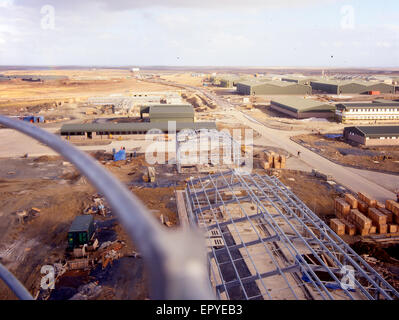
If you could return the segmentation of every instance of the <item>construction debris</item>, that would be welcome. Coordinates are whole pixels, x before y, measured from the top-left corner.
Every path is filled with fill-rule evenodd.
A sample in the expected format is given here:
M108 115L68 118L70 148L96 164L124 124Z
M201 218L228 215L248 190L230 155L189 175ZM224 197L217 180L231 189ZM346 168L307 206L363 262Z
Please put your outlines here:
M155 173L156 175L155 168L153 167L147 167L146 173L142 176L143 181L146 182L155 182Z

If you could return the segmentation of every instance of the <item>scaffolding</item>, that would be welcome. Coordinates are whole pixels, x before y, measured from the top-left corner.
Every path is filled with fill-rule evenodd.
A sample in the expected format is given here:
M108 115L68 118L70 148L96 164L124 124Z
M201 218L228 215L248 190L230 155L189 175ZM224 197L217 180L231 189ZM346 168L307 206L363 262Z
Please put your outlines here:
M399 298L399 293L340 238L313 212L284 185L276 177L264 176L255 173L243 174L234 170L189 180L185 194L190 223L197 225L203 230L207 237L209 274L216 296L221 299L311 299L352 300L379 299L390 300Z

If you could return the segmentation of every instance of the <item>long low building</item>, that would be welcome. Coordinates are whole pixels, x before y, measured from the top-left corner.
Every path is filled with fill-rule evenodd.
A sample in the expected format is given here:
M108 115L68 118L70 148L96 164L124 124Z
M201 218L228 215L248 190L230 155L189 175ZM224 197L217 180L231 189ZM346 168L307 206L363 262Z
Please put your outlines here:
M336 109L336 114L337 120L343 123L351 123L368 121L379 122L399 122L399 102L395 101L382 100L378 100L371 103L345 103L337 104Z
M321 81L311 81L310 84L313 91L318 91L332 94L336 95L345 94L367 94L371 92L376 92L394 94L395 92L395 87L392 85L384 83L361 81L334 81L325 80Z
M173 121L169 122L159 122L151 123L147 122L135 123L101 123L79 124L64 124L61 128L60 134L67 139L86 139L84 138L93 139L106 139L112 136L119 136L141 134L147 134L151 130L159 130L164 133L175 133L185 129L198 130L204 129L211 130L216 130L216 122L175 122L175 126L173 125Z
M368 146L376 146L395 145L399 145L399 126L356 126L352 127L345 127L343 134L345 139L349 141Z
M335 106L318 101L307 99L292 97L285 97L283 98L273 99L270 104L271 109L285 114L292 117L300 119L313 117L320 118L333 118L334 116Z
M240 82L236 85L238 93L244 95L310 95L312 92L312 88L308 85L300 84L291 82L279 81L248 81L244 82Z
M194 109L192 105L154 105L150 107L149 114L150 122L163 122L168 121L185 122L189 123L190 122L194 122Z
M142 106L140 109L140 117L143 118L143 114L149 114L150 122L163 122L167 121L186 122L194 122L195 113L193 106L189 104L174 105L160 104L156 104L158 105Z

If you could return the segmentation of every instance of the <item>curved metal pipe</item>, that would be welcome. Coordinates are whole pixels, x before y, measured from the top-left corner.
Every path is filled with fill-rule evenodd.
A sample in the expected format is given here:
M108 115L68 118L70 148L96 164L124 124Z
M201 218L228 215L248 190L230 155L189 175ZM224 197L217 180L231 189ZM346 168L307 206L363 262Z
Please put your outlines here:
M91 157L57 136L31 124L18 120L13 120L5 116L0 116L0 123L23 133L43 143L60 154L77 168L105 198L127 233L138 247L150 271L151 295L153 299L213 299L213 295L207 284L209 280L206 264L206 252L202 236L196 230L184 231L166 231L152 215L136 196Z
M11 272L9 272L0 262L0 279L2 279L6 284L14 293L17 297L18 298L22 300L33 300L32 296L27 290Z

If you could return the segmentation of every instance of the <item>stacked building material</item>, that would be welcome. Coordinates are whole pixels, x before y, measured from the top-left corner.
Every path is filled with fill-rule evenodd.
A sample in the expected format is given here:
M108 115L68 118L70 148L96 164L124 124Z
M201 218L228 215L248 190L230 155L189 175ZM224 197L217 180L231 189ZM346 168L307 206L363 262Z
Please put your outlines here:
M368 213L368 209L369 207L366 202L363 201L359 199L357 202L358 202L358 210L363 213L366 214Z
M346 225L339 219L331 219L330 222L330 226L332 230L340 236L345 234Z
M350 203L350 208L353 209L357 209L358 207L358 200L352 195L348 193L346 194L345 195L345 200L349 205Z
M344 200L340 198L336 198L338 199L335 199L335 212L338 218L343 218L349 214L351 209L350 205Z
M335 211L336 215L345 226L345 233L349 235L354 235L358 232L361 236L378 233L380 234L395 233L399 232L399 203L392 200L387 200L385 204L379 202L363 193L359 192L358 194L358 198L350 194L345 194L345 199L339 198L335 199ZM337 228L335 223L334 227Z
M379 210L375 208L369 208L368 211L368 217L376 224L387 224L387 216L384 214Z
M362 236L368 235L372 226L372 221L358 210L356 209L351 209L349 217L349 221L355 224L357 228L357 229Z
M399 203L398 203L393 200L386 200L386 204L385 205L386 209L387 209L392 212L395 216L399 216Z
M341 222L345 224L345 233L351 236L354 236L356 233L356 226L348 221L342 219Z
M373 222L373 226L374 224L377 228L378 233L383 234L388 233L387 216L377 209L375 208L369 208L368 211L368 216Z
M262 162L262 167L265 169L273 168L278 169L284 169L286 164L286 158L284 155L280 155L275 153L272 151L266 151L264 152L265 156L265 161Z
M367 195L363 193L359 192L358 191L358 196L360 200L364 201L368 206L372 208L376 207L376 202L378 202Z

